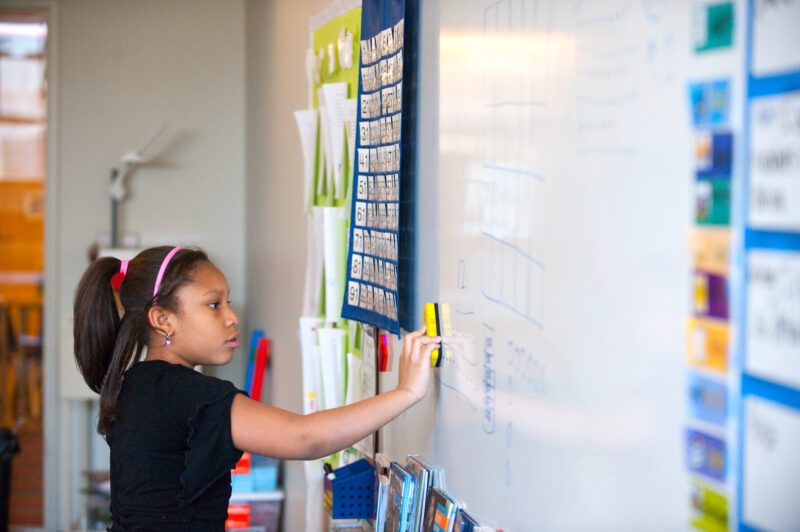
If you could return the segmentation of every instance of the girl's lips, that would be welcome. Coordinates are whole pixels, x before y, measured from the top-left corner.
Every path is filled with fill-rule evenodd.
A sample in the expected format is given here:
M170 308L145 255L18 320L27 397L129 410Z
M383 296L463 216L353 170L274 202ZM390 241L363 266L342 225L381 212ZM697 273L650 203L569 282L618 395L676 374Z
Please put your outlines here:
M239 335L240 334L235 334L235 335L228 339L225 343L226 346L234 348L239 348L240 346L239 341L238 343Z

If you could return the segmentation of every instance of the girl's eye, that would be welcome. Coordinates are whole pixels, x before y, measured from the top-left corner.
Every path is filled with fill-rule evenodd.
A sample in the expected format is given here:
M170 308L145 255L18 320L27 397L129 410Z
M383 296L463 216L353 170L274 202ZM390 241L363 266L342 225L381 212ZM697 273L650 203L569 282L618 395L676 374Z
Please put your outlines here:
M213 302L208 304L209 307L215 310L218 308L219 304L218 302Z

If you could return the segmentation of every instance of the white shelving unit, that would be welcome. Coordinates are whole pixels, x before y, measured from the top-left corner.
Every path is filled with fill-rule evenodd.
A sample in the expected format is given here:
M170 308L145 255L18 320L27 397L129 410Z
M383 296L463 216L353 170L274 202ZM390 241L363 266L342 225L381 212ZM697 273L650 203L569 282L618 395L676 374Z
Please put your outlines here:
M260 501L269 502L279 502L284 500L285 495L283 490L273 490L275 491L263 492L248 492L234 493L231 495L230 502L233 503L262 502Z

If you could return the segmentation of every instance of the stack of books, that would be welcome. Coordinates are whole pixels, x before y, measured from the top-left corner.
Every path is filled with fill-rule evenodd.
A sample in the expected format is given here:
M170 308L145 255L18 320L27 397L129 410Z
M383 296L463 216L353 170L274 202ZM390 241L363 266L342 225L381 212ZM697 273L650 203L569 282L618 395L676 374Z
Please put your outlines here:
M389 460L387 456L379 453L375 455L375 462L377 478L376 495L375 532L489 532L496 529L481 524L466 512L465 504L446 492L444 471L427 463L419 455L408 455L405 465Z

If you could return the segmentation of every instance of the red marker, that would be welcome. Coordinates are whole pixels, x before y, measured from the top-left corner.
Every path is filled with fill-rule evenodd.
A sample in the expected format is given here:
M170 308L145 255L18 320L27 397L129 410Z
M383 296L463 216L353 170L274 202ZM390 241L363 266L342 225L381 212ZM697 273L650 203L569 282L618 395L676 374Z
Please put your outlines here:
M386 333L381 333L379 339L379 347L378 351L379 357L379 371L383 372L387 372L391 370L391 342L390 335Z
M268 364L269 352L269 338L263 337L259 339L256 352L255 366L252 378L251 394L251 398L257 401L261 400L264 379L265 377Z

